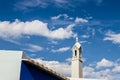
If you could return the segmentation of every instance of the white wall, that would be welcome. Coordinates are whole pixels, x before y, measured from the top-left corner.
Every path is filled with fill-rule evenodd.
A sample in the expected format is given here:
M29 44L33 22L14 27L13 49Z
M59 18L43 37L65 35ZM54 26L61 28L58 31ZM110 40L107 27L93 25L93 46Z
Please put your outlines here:
M77 59L73 58L72 61L72 65L71 70L72 74L71 72L73 78L82 78L83 77L82 70L82 63L78 60L80 59Z
M0 50L0 80L21 80L19 79L20 77L20 73L21 63L23 52L21 51L10 51Z

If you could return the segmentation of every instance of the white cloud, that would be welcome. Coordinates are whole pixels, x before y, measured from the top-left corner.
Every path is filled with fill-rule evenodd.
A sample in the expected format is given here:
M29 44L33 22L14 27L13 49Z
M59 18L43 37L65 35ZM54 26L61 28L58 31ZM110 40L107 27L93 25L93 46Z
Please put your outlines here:
M81 45L83 43L87 43L89 41L80 41Z
M64 19L73 20L73 17L70 17L66 14L59 14L59 15L51 17L52 20L56 20L62 18Z
M71 63L72 58L67 58L66 61L67 62Z
M91 36L87 35L83 35L80 37L85 38L89 38Z
M59 29L49 32L51 33L47 36L54 39L55 38L56 39L60 39L69 38L75 35L72 31L67 29L66 27L66 29L62 28L59 28Z
M55 61L51 61L43 60L39 58L35 58L37 59L33 59L41 64L43 64L48 67L54 70L54 71L58 71L57 72L67 76L70 76L71 71L70 64L67 62L63 62Z
M115 66L115 69L114 67L112 71L115 72L119 72L120 74L120 65L116 65L118 66Z
M64 5L68 3L70 2L66 0L49 0L51 1L45 0L22 0L18 2L14 5L15 7L15 9L25 10L29 8L36 7L46 8L47 7L51 5L52 4L54 6L62 8L63 6L61 5ZM68 4L68 5L69 5L70 4Z
M113 68L108 67L106 68L100 67L98 68L100 69L96 68L98 62L94 63L90 63L95 65L92 66L84 66L83 69L83 74L85 78L94 78L98 79L113 80L119 80L120 79L119 72L120 74L119 70L120 71L119 67L120 63L119 63L115 61L114 63L117 64L112 67ZM59 73L64 74L62 75L70 76L71 74L71 66L70 61L71 63L71 58L66 59L66 61L64 62L55 61L51 61L43 60L39 58L35 58L37 59L33 59L35 60L41 64L43 64L48 67L58 72ZM103 59L101 61L105 59L103 57ZM108 59L107 61L109 61Z
M85 77L89 77L89 78L93 75L90 73L94 72L94 69L91 67L87 67L86 65L83 69L83 72Z
M92 19L94 18L91 16L85 18L89 20Z
M49 44L58 44L58 42L54 40L50 40L52 39L48 40L51 41L47 43Z
M64 28L60 27L60 28L54 30L50 30L48 27L47 23L41 22L43 21L36 20L23 22L18 20L13 21L15 22L5 21L0 22L0 37L3 39L11 39L13 40L24 36L31 35L42 36L53 39L63 39L67 38L74 37L76 34L72 32L72 27L75 25L68 25L68 27ZM69 26L72 26L70 29Z
M84 77L91 78L103 79L108 80L119 80L120 78L120 76L118 76L120 72L120 63L117 62L117 60L113 62L114 61L110 61L104 58L102 59L101 60L101 61L94 63L89 64L93 66L85 66L83 69Z
M62 15L60 13L59 15L51 17L51 19L55 20L60 18Z
M72 0L74 1L66 0L49 0L51 1L47 0L21 0L19 1L14 5L15 7L15 9L25 10L31 8L36 7L47 8L47 7L52 5L53 6L60 8L67 9L71 9L76 7L80 5L80 7L82 3L82 7L83 6L86 6L84 5L83 4L86 4L92 2L94 4L99 5L104 1L102 0ZM73 3L79 3L75 5Z
M30 1L26 0L20 0L22 1L18 2L14 5L15 7L15 9L26 10L29 8L35 7L39 7L44 8L48 6L48 3L42 0L28 0Z
M35 53L31 54L27 57L31 57L29 58L37 56L37 54L33 54Z
M86 19L76 17L75 22L78 23L87 23L89 21Z
M43 50L43 47L37 45L31 44L26 45L29 47L27 49L23 49L31 52L37 52Z
M64 52L70 50L70 47L61 47L63 48L55 49L57 50L53 49L51 51L55 53L58 52Z
M114 42L112 43L116 43L120 44L120 33L117 34L113 32L109 31L105 34L107 36L103 39L105 40L108 40Z
M112 77L111 72L110 74L111 70L110 69L106 69L97 71L96 70L95 68L87 66L86 65L83 69L84 75L84 77L91 78L102 79L109 80L113 80Z
M87 58L82 57L82 61L85 62L87 61Z
M97 68L106 67L111 67L115 64L113 62L108 60L104 58L99 62L97 62L97 67L96 65Z

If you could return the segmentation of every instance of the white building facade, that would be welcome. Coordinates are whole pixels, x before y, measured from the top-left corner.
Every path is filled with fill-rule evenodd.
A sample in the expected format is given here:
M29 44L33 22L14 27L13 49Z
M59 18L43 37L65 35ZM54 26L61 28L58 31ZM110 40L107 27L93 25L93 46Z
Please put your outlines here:
M81 45L78 41L78 38L76 38L76 42L72 49L72 64L71 68L72 74L71 73L73 79L74 78L83 78L82 65L82 54L81 56L82 52L82 48Z
M20 76L21 63L22 57L23 59L24 53L21 51L12 51L0 50L0 80L19 80Z
M82 64L82 47L78 40L78 38L76 38L76 42L73 47L72 50L72 59L71 64L72 62L71 69L71 77L68 78L71 80L106 80L104 79L95 79L87 78L83 78Z

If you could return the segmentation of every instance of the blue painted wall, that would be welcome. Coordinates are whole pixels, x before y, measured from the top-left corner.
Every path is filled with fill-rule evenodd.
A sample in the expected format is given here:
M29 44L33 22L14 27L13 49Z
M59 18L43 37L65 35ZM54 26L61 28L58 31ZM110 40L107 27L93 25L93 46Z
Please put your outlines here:
M21 69L20 80L34 80L34 78L27 67L24 62L22 62Z
M62 79L61 79L56 76L52 74L47 72L48 71L43 70L32 64L31 63L22 61L21 70L20 80L64 80Z

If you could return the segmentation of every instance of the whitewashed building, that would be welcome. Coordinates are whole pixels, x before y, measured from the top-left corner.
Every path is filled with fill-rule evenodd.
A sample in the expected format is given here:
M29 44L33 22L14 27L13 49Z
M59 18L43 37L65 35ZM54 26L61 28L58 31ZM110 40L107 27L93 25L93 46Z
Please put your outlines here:
M72 59L71 64L72 62L71 69L71 77L68 78L71 80L106 80L104 79L93 79L87 78L83 78L82 64L83 60L82 62L82 47L78 40L78 38L76 38L76 42L73 47L72 50Z

